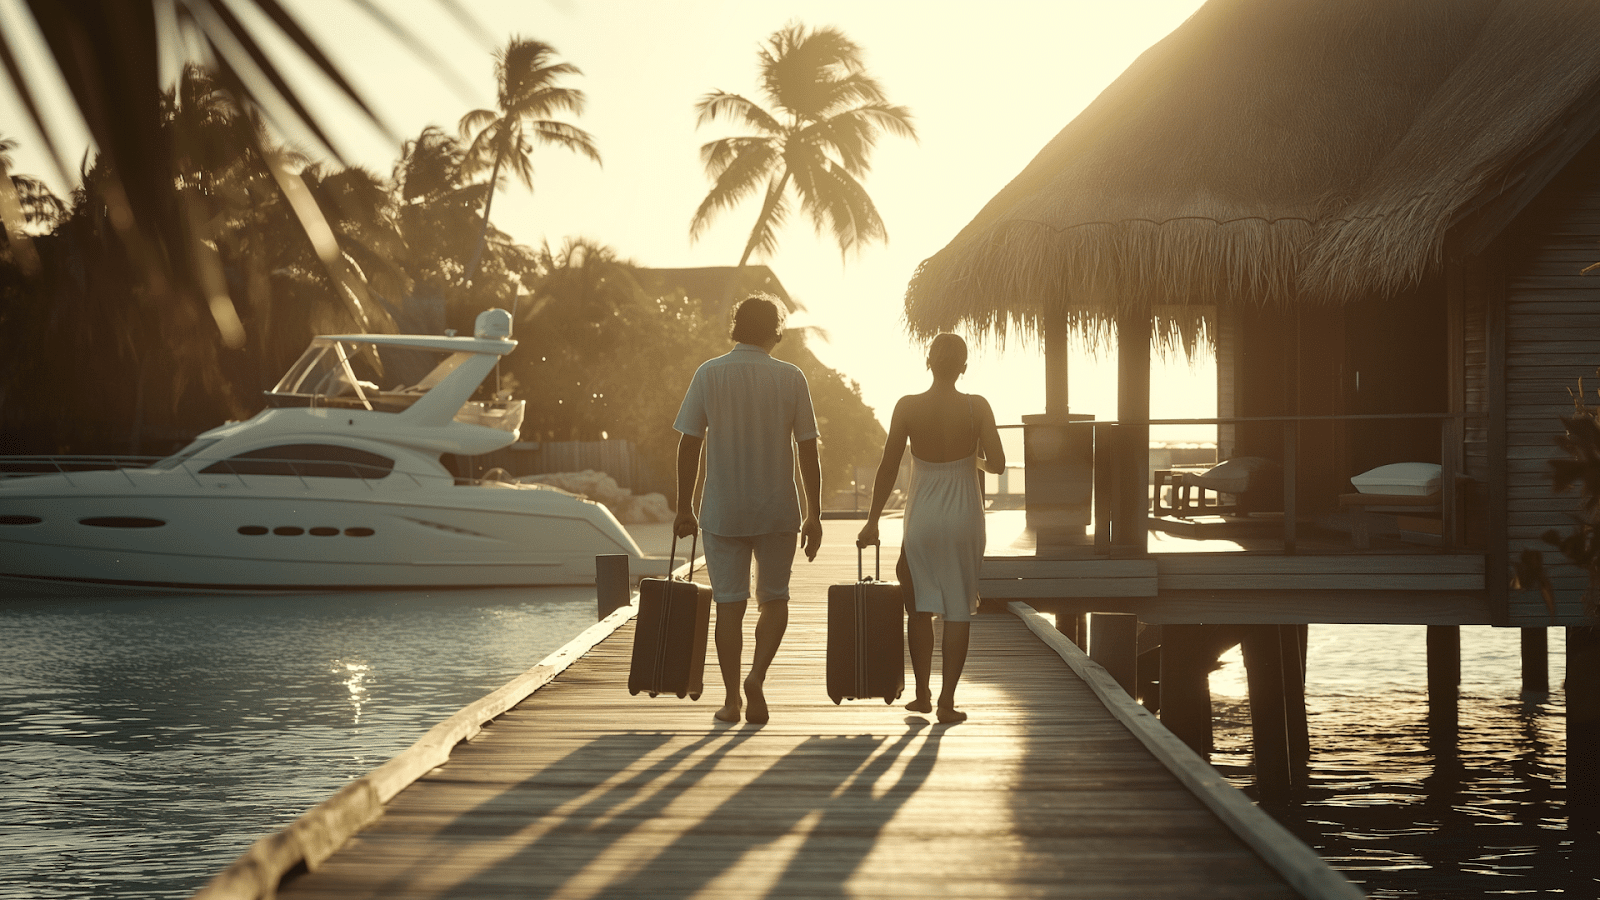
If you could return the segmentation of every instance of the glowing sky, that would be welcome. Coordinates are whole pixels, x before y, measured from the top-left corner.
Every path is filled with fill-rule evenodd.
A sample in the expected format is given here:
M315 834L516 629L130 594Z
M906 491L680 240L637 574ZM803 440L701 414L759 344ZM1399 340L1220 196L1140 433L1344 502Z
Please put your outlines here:
M797 216L783 234L779 254L765 261L808 312L794 321L828 333L813 345L821 359L860 382L866 400L885 421L897 396L926 388L921 349L907 338L900 321L904 288L917 263L938 250L1066 124L1140 53L1171 31L1199 6L1199 0L920 2L889 0L754 2L746 0L461 0L487 33L487 45L430 0L386 0L381 6L413 29L458 72L468 91L464 97L362 15L340 1L289 0L402 140L433 124L452 130L468 108L492 105L492 50L513 34L544 40L584 73L568 83L588 93L588 109L576 123L592 133L604 158L603 169L556 148L536 151L534 192L512 183L495 200L494 223L526 245L580 235L599 239L638 264L663 267L735 264L757 210L756 200L722 217L698 244L688 242L688 220L708 186L697 156L700 144L733 131L694 128L693 102L708 90L721 89L756 98L756 48L770 33L790 21L839 27L864 48L868 66L894 102L911 108L921 140L881 139L866 185L887 225L890 241L842 262L836 245L814 235L809 221ZM1043 409L1042 362L1035 346L1011 344L1003 354L991 348L976 354L962 388L988 395L1002 424ZM1215 414L1209 363L1168 365L1154 374L1151 413L1159 418ZM386 174L398 153L398 145L330 99L316 106L346 124L337 135L347 159ZM1113 363L1080 359L1073 366L1072 411L1115 417ZM14 107L0 106L5 135L35 144ZM45 164L23 151L19 168L45 177ZM10 28L17 0L0 0L0 16Z

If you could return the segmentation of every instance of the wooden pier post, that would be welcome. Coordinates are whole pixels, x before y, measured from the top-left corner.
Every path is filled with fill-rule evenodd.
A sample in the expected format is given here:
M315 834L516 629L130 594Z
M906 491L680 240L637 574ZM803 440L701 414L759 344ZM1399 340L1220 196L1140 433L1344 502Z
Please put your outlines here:
M1593 832L1600 829L1600 626L1568 626L1566 630L1566 667L1565 694L1567 709L1566 727L1569 822L1572 829Z
M1549 694L1548 651L1548 633L1545 627L1522 627L1520 631L1521 659L1521 699L1525 702L1537 703L1547 701Z
M1426 626L1426 653L1428 708L1428 722L1430 733L1435 739L1453 740L1457 730L1459 687L1460 683L1460 626Z
M1304 692L1304 625L1250 625L1242 628L1242 647L1247 677L1256 783L1264 799L1284 800L1293 789L1306 783L1308 775L1309 741Z
M606 554L595 556L596 573L597 620L603 620L615 610L631 603L629 562L630 558L627 554Z
M1132 698L1137 690L1138 622L1136 616L1129 614L1097 613L1089 615L1090 640L1089 653L1091 659L1105 668Z
M1213 749L1213 741L1209 674L1217 655L1213 650L1212 632L1216 626L1185 624L1164 624L1161 652L1160 719L1164 726L1197 753L1205 756Z

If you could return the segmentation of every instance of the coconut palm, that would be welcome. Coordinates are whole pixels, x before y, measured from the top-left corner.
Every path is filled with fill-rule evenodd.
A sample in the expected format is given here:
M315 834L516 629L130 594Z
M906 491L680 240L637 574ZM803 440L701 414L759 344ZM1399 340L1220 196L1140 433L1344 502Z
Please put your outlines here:
M242 342L231 298L214 277L214 251L171 195L179 153L163 123L165 67L172 56L202 62L224 90L246 109L276 108L280 124L298 125L327 147L326 119L309 111L283 73L292 57L382 127L360 95L301 24L302 13L290 13L279 0L31 0L17 6L0 42L0 65L54 158L63 180L70 180L68 160L77 152L61 146L43 116L39 67L30 67L17 50L38 35L60 72L103 161L108 224L149 295L182 298L213 314L222 337L231 344ZM362 291L332 240L294 172L276 170L274 177L333 279L350 283L354 296ZM392 33L444 77L459 80L423 41L374 4L361 4L373 24ZM13 212L0 208L8 230L18 230ZM30 19L33 28L11 26Z
M870 169L870 155L881 132L916 139L908 108L889 104L879 82L865 72L861 48L836 28L826 27L811 31L793 22L771 35L759 53L761 90L773 112L744 97L718 90L707 94L696 104L697 128L725 118L752 128L757 134L718 139L702 146L700 155L713 185L691 220L691 241L704 233L714 217L762 189L763 202L740 259L742 267L755 252L768 257L777 250L777 232L789 214L788 190L792 186L819 233L830 231L845 254L875 240L888 240L883 222L860 180Z
M531 190L533 172L531 154L537 144L548 144L566 148L599 163L601 158L589 132L550 117L563 111L581 115L586 100L582 91L557 84L563 77L582 73L570 63L557 62L555 49L537 40L514 37L496 55L495 73L497 84L496 109L476 109L463 116L458 126L463 139L470 141L466 154L469 174L489 167L491 190L484 203L478 243L466 271L464 283L470 283L479 262L488 233L493 195L502 168L507 169Z

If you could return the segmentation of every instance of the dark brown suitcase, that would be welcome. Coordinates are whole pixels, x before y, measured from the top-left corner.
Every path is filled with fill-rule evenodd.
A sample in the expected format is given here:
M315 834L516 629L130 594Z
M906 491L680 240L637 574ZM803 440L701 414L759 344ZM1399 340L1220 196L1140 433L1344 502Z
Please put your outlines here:
M703 691L704 669L713 589L692 581L697 538L689 557L691 567L686 580L674 578L676 539L674 535L667 578L641 578L628 688L631 696L645 690L653 697L665 693L697 700Z
M881 698L889 705L903 694L905 684L904 625L900 585L882 580L879 552L875 545L875 574L870 579L863 574L862 550L858 547L858 581L853 584L829 586L826 673L828 695L836 705L843 699Z

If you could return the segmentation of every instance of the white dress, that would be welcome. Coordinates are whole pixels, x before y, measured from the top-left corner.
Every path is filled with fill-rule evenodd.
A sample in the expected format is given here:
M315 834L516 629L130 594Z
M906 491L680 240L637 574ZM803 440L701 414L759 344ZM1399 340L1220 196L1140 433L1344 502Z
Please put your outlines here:
M903 549L909 566L917 611L942 615L947 622L968 622L978 607L978 578L986 543L986 533L982 494L979 486L976 452L961 459L942 463L929 463L912 455L909 497L905 506Z

